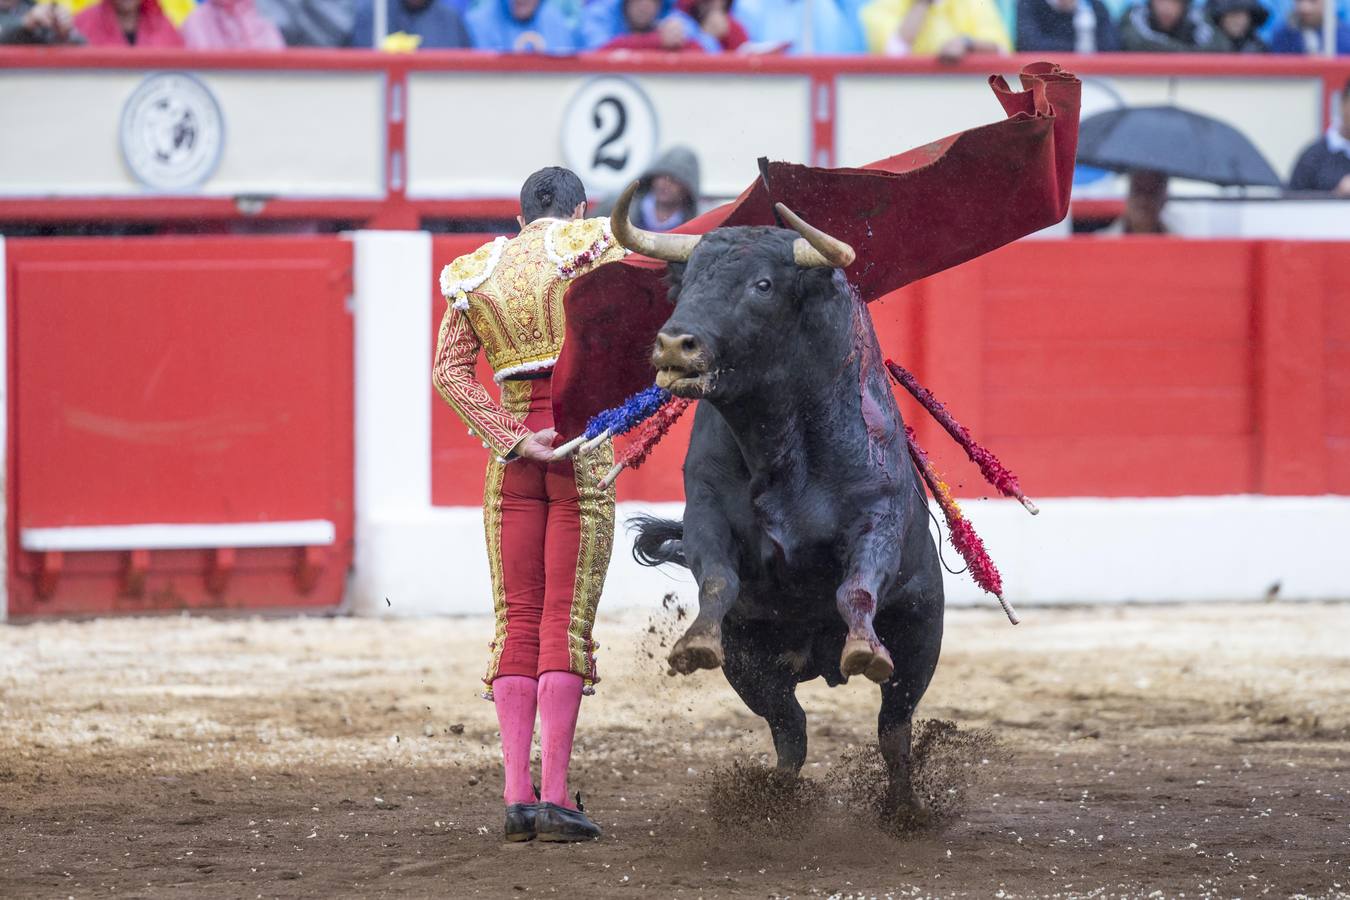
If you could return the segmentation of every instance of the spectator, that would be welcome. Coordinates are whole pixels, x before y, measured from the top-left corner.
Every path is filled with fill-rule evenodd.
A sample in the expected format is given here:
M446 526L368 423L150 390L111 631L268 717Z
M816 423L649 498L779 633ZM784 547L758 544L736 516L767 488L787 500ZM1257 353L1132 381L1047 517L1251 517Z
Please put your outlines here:
M581 31L583 46L588 49L664 49L669 50L692 49L691 42L707 52L719 52L721 48L715 39L703 33L694 19L674 8L672 0L590 0L582 6Z
M1269 12L1259 0L1207 0L1206 13L1216 29L1215 49L1221 52L1236 53L1263 53L1269 51L1267 46L1257 33L1258 29L1268 20Z
M1168 197L1169 176L1155 171L1140 170L1129 173L1129 186L1123 216L1110 226L1095 233L1103 236L1116 235L1167 234L1173 233L1165 208Z
M1022 51L1051 51L1085 53L1110 52L1120 49L1119 36L1110 14L1101 0L1019 0L1016 19L1017 29L1017 50Z
M85 43L84 37L75 29L70 12L63 7L47 3L38 4L31 0L0 0L0 45L25 44L41 44L50 45L67 44L76 45Z
M256 4L263 15L277 25L288 46L340 47L350 44L355 16L355 0L256 0Z
M351 46L369 48L373 46L374 16L374 2L386 3L388 33L383 46L398 46L406 42L419 49L451 49L472 47L472 41L464 19L456 9L444 0L363 0L357 7L351 38Z
M1007 52L1011 50L1011 42L1006 28L992 0L873 0L861 9L861 18L870 53L894 56L935 56L948 61L958 60L972 52Z
M75 28L85 36L91 46L103 46L165 48L180 48L184 46L183 39L156 0L102 0L77 15L74 20Z
M840 55L864 53L866 48L858 17L859 3L855 0L735 0L733 6L736 17L744 27L756 48L763 50L782 49L792 55ZM803 29L808 7L811 15L811 27L808 35Z
M182 23L195 8L198 0L157 0L161 9L176 28L181 28ZM50 2L68 9L74 17L91 6L98 4L99 0L38 0L38 2Z
M1327 192L1339 198L1350 198L1350 81L1341 90L1338 112L1324 136L1313 143L1302 152L1294 168L1289 185L1292 191Z
M678 227L697 215L700 192L700 169L697 157L689 147L673 146L662 155L641 176L629 217L635 225L650 231L665 232Z
M1217 49L1217 32L1188 0L1146 0L1129 9L1122 18L1119 29L1122 47L1125 51L1146 52L1197 52Z
M1271 38L1271 52L1282 53L1318 55L1322 53L1324 14L1323 0L1295 0L1292 13L1284 25ZM1350 25L1338 19L1336 23L1336 51L1338 55L1350 55Z
M506 52L537 52L555 54L572 53L579 47L575 24L559 5L559 0L480 0L465 18L474 44L478 49Z
M694 19L704 33L716 40L724 51L734 51L746 44L749 39L747 32L740 22L729 14L730 0L677 0L676 6L680 11Z
M286 45L278 27L259 12L253 0L206 0L182 23L181 34L188 48L207 50L282 50Z

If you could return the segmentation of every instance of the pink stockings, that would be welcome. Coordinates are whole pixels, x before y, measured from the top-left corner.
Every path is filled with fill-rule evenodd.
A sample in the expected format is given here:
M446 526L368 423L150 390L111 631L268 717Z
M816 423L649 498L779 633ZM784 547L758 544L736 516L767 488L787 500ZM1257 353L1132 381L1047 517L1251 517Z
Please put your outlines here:
M574 805L568 800L567 777L582 692L583 678L569 671L547 671L538 680L518 675L498 676L491 684L501 734L505 779L504 800L507 805L535 802L530 773L530 760L536 707L539 713L542 753L542 785L539 800L570 808Z
M505 777L504 801L508 805L536 802L530 772L531 749L536 711L537 681L531 677L513 676L498 676L491 685L500 729Z

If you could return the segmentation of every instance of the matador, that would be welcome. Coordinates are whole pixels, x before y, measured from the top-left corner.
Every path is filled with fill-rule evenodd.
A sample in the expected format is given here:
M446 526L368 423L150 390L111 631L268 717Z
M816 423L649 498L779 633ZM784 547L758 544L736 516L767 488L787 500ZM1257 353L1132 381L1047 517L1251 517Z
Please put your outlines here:
M584 218L586 203L582 181L569 170L552 166L530 175L521 192L520 234L513 238L500 237L443 268L439 286L448 304L439 331L432 378L439 393L491 453L486 472L483 511L496 623L485 681L499 719L504 767L507 840L579 841L599 837L600 830L568 796L567 775L581 698L597 682L592 628L612 548L614 524L614 493L599 484L614 460L608 441L585 453L555 460L550 378L565 336L564 296L572 280L627 253L613 238L606 218ZM473 373L481 347L502 390L498 404ZM542 753L540 788L537 797L531 779L530 756L537 710Z

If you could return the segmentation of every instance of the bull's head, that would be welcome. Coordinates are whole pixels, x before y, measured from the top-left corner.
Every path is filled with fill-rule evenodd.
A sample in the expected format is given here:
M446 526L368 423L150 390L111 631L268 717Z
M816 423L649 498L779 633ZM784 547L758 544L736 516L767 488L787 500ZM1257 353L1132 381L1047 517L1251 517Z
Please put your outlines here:
M851 247L804 222L781 203L775 208L791 229L751 227L717 229L707 235L659 234L638 229L629 222L629 207L636 184L624 192L613 212L610 225L618 241L632 251L685 266L671 269L676 279L675 310L658 335L652 357L658 385L681 397L729 398L738 394L743 373L765 372L798 337L810 342L820 314L833 319L835 311L807 308L845 295L841 283L833 283L833 270L848 267L856 257Z

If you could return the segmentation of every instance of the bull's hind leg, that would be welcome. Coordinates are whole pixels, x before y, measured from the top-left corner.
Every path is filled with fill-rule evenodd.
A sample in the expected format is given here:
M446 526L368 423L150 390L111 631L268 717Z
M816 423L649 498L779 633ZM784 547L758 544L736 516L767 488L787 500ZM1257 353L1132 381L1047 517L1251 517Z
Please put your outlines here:
M878 720L879 747L886 765L888 780L886 803L888 810L907 809L916 813L922 812L923 806L914 789L912 757L912 729L913 715L933 676L939 656L942 636L942 600L939 582L936 606L930 600L917 608L906 604L904 613L882 614L876 627L895 654L896 667L890 679L881 684L881 705Z
M777 769L795 774L799 772L805 761L807 746L806 716L795 694L797 674L767 628L750 633L746 626L737 627L729 622L724 642L725 654L723 669L728 681L750 710L766 720L770 728L777 756Z

